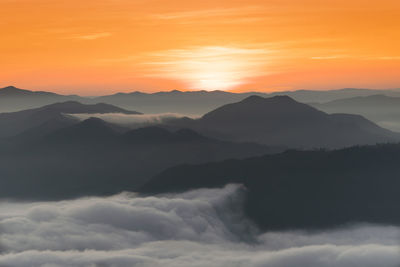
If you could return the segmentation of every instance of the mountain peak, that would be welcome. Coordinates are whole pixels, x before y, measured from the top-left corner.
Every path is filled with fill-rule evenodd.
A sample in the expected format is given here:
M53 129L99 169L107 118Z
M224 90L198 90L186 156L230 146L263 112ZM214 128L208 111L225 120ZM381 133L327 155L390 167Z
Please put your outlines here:
M300 103L285 95L280 95L272 97L266 98L256 95L252 95L239 102L235 103L228 104L218 108L206 114L201 118L206 119L230 120L238 119L240 116L243 120L254 119L259 118L263 116L270 116L267 114L283 113L288 114L291 110L295 114L300 111L303 112L309 112L310 110L314 111L314 109L304 104Z
M22 90L20 89L19 89L13 86L7 86L5 87L0 89L1 90L9 91L14 90Z
M81 122L82 125L94 126L101 125L106 125L107 123L103 120L99 118L93 117L91 117Z
M18 88L14 86L6 86L8 87L0 88L0 94L4 96L21 97L38 97L43 96L47 97L51 96L54 97L58 97L62 96L51 92L39 91L34 91L23 89Z
M63 143L67 144L73 142L73 143L90 142L98 142L108 140L118 134L119 127L108 123L98 118L92 117L77 124L75 124L69 127L60 129L54 132L46 137L54 142Z
M356 117L348 115L333 116L318 110L306 104L298 102L287 96L282 95L266 98L254 95L239 102L225 105L210 112L186 126L206 135L232 141L249 142L255 142L270 145L284 145L297 148L320 147L338 147L356 144L370 144L381 140L388 141L397 140L395 136L361 117Z
M13 86L6 86L8 87L0 88L0 93L6 94L23 93L31 93L31 91L27 90L20 89Z
M265 98L263 98L263 97L255 95L252 95L242 100L242 102L247 102L260 101Z
M69 113L73 114L80 113L113 113L136 114L142 114L139 112L126 110L113 105L103 103L91 104L83 104L77 101L67 101L63 102L60 102L44 106L38 109L48 111L55 111L65 113Z
M265 98L261 96L255 95L251 95L240 102L247 103L256 103L275 102L296 102L295 100L290 97L286 95L278 95L271 97Z

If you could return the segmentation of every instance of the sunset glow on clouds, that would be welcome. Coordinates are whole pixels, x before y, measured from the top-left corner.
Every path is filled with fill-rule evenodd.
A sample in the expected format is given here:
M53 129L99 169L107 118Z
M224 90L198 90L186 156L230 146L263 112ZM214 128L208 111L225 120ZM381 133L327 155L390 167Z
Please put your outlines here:
M216 89L242 91L251 90L264 91L284 89L326 89L346 87L399 88L400 66L400 37L396 34L400 29L399 13L400 3L395 0L372 1L316 0L284 0L280 1L264 0L206 1L116 0L84 1L16 0L12 1L0 1L1 30L0 55L2 62L0 69L0 86L12 84L22 88L49 90L64 93L77 93L89 95L138 90L142 91Z

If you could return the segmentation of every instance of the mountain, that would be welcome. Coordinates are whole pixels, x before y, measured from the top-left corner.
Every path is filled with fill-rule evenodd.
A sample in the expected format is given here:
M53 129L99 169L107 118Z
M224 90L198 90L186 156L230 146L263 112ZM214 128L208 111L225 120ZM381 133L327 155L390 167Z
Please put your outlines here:
M169 112L190 115L202 115L209 111L217 108L223 105L240 101L252 95L256 95L264 97L270 97L278 95L287 95L299 102L308 103L322 103L334 100L352 97L382 94L389 96L396 96L400 97L400 90L380 90L348 88L344 89L320 91L316 90L303 90L276 92L269 93L253 92L237 93L222 91L181 91L175 90L166 92L146 93L138 91L127 93L119 93L91 98L74 95L62 95L48 92L24 90L9 86L4 88L0 89L0 112L11 112L30 108L34 108L58 102L71 101L77 101L87 104L102 102L122 107L126 109L140 110L145 113L165 113Z
M175 90L167 92L146 93L142 92L119 93L92 98L82 97L74 95L63 95L41 91L31 91L17 88L12 86L9 86L4 88L0 88L0 112L11 112L38 107L58 102L71 101L78 101L86 104L90 104L102 102L122 107L126 109L138 109L146 113L178 113L194 115L203 114L208 111L224 104L239 101L253 94L266 95L262 93L233 93L221 91L181 91Z
M136 91L131 93L119 93L111 95L98 97L93 100L108 103L126 108L136 108L146 113L159 113L172 112L190 115L201 115L220 106L231 103L240 101L252 95L256 95L264 97L270 97L280 95L287 95L299 102L308 103L317 103L326 102L338 99L359 96L367 96L377 94L384 94L390 96L400 96L400 90L383 90L361 89L348 88L344 89L322 91L310 90L304 90L264 93L256 92L236 93L221 91L181 91L175 90L168 92L146 93Z
M20 143L16 140L12 144L4 145L0 152L0 198L55 199L88 195L106 195L118 193L125 190L134 191L149 178L167 168L184 163L202 163L232 158L240 158L284 151L282 148L265 146L245 143L239 144L221 141L215 139L204 137L191 130L183 129L174 132L158 127L150 127L131 130L125 129L103 121L97 118L89 119L54 131L46 135Z
M85 144L89 142L94 144L98 144L103 142L107 142L115 138L118 134L123 133L128 131L128 129L106 122L98 118L92 117L79 123L74 124L68 127L60 128L43 137L43 145L58 145L63 144L68 145Z
M368 96L341 99L321 104L313 104L314 107L329 113L341 112L362 115L383 127L396 131L400 131L400 97L392 97L380 94Z
M21 110L36 108L46 105L58 102L71 101L79 101L84 102L87 100L85 98L75 95L61 95L54 93L42 91L33 91L21 89L17 88L13 86L8 86L0 89L0 112L13 112Z
M90 114L101 113L113 113L136 114L142 114L138 112L126 110L112 105L102 103L89 105L80 103L75 101L67 101L48 105L38 108L8 113L0 113L0 138L11 137L17 135L29 135L24 131L28 131L29 134L39 135L42 130L44 135L60 127L68 126L78 121L71 118L66 118L66 114L71 114L86 113Z
M185 191L191 189L220 187L232 183L244 185L247 191L245 207L246 214L264 230L283 229L319 229L329 227L337 227L345 224L358 223L375 223L400 225L400 215L397 211L400 198L398 191L400 184L400 166L397 161L400 156L400 144L356 147L332 151L317 150L313 151L289 151L279 154L256 157L240 160L233 160L195 165L187 164L170 168L148 181L141 189L141 193L168 193Z
M267 98L256 96L251 96L239 102L226 105L216 109L195 120L185 119L177 119L170 123L175 126L189 128L206 135L232 141L247 142L254 142L269 145L282 145L295 148L304 148L321 147L334 148L362 144L374 144L378 142L392 142L400 140L400 135L379 127L361 116L345 114L334 114L330 115L305 104L300 103L287 96L278 96Z
M8 87L0 88L0 97L18 97L33 96L37 97L44 96L48 96L55 97L62 96L54 93L42 91L33 91L21 89L17 88L13 86L6 86Z
M225 104L239 101L253 94L266 95L262 93L233 93L222 91L182 91L174 90L169 92L145 93L141 92L123 93L119 93L112 95L99 97L94 99L95 101L108 103L120 106L126 108L134 107L146 113L164 113L168 112L192 115L204 114L206 112Z
M304 90L288 91L274 92L269 94L268 96L285 95L289 96L297 101L305 103L322 103L336 100L340 99L356 97L363 96L369 96L379 94L390 96L400 96L400 89L372 89L350 88L343 88L345 89L325 90Z

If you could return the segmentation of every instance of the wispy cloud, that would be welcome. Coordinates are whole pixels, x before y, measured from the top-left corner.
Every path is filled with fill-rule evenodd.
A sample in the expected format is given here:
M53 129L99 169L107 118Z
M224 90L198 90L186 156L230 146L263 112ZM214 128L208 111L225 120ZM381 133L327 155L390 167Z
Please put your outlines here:
M190 11L172 12L152 15L152 17L156 19L169 20L184 19L197 18L206 18L224 16L239 16L253 14L261 13L264 7L254 6L245 6L247 7L230 8L208 9L198 10L194 11Z
M158 124L167 122L170 120L184 117L188 117L188 115L173 113L148 114L139 114L141 115L133 114L111 113L102 114L98 113L94 114L81 113L79 114L65 114L66 116L76 118L80 120L85 120L94 117L99 118L107 122L121 125L132 128L140 127L150 125ZM193 118L198 118L193 116L189 116Z
M97 40L95 39L110 37L112 34L109 32L101 32L97 33L94 33L78 35L68 36L70 37L64 37L64 39L71 39L88 40Z
M337 59L348 58L348 56L344 55L333 55L329 56L317 56L311 57L311 59L316 60L326 60Z
M384 56L380 57L375 58L377 59L384 60L400 60L400 56Z
M201 10L191 11L170 12L164 13L154 14L150 16L151 20L155 21L159 20L164 21L169 21L175 24L191 24L200 22L204 24L239 24L256 23L262 21L269 20L272 18L266 13L271 12L271 8L267 8L264 6L241 6L243 7L227 8L205 9Z
M345 59L349 59L368 60L400 60L400 56L381 56L361 55L328 55L326 56L317 56L311 57L311 59L316 60L326 60Z

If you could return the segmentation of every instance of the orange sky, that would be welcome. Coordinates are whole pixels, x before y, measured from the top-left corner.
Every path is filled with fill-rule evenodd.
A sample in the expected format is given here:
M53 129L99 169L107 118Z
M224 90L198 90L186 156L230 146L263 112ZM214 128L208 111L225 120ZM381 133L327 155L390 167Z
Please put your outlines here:
M243 91L251 90L260 91L306 89L327 89L349 87L378 88L400 88L400 1L396 0L227 0L86 0L71 0L67 1L51 0L0 0L0 61L0 86L14 85L22 88L88 95L108 94L118 91L139 91L217 89Z

